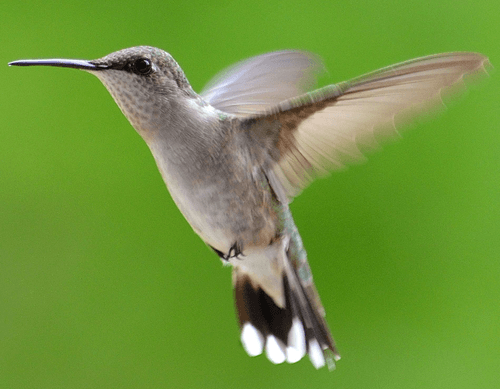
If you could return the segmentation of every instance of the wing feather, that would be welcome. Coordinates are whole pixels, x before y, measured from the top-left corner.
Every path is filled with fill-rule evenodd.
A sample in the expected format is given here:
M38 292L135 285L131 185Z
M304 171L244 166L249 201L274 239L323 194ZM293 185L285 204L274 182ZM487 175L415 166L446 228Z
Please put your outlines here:
M329 171L341 169L350 164L362 162L366 159L363 153L380 148L379 142L399 134L396 128L396 123L410 119L434 105L442 103L441 94L455 86L460 84L466 74L483 72L489 61L483 55L475 53L457 53L441 54L420 58L390 66L349 81L325 87L279 103L269 108L266 112L251 116L248 120L252 120L257 127L263 121L274 124L279 133L276 146L280 151L273 167L290 200L294 197L316 177L324 174Z
M209 104L222 111L243 117L264 112L273 106L287 99L297 96L314 87L316 75L324 69L321 60L316 56L310 53L301 51L280 51L261 55L240 62L222 71L211 80L200 94Z

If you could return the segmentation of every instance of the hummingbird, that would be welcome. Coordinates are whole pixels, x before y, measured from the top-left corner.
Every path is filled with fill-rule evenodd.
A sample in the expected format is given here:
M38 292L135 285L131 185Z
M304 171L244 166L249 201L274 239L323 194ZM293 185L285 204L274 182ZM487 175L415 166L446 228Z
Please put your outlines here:
M251 357L264 353L272 363L295 363L307 355L315 368L334 367L340 356L325 318L325 312L316 289L303 244L289 208L290 201L316 178L366 159L365 153L378 149L382 140L398 135L396 120L409 119L442 100L441 95L469 74L483 72L489 60L479 53L455 52L427 56L392 65L347 81L313 90L317 76L324 68L320 57L304 51L279 51L256 56L238 63L220 73L198 94L193 90L182 69L169 53L155 47L141 46L120 50L95 60L53 59L20 60L8 63L17 66L40 65L81 69L98 77L132 125L148 145L172 198L195 232L226 265L232 265L232 281L242 347Z

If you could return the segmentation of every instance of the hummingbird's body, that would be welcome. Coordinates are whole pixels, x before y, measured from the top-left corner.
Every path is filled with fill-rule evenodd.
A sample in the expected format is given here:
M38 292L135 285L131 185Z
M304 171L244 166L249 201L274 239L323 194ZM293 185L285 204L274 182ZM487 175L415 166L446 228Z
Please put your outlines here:
M307 353L315 367L334 366L334 361L340 358L324 318L325 314L314 285L304 248L288 206L289 202L317 176L348 163L363 160L363 151L376 148L378 137L394 133L394 118L401 113L413 113L438 97L441 90L457 83L466 74L481 70L488 59L475 53L453 53L431 56L388 67L351 81L305 93L312 83L319 61L308 53L289 51L266 54L240 63L220 75L199 95L194 92L179 66L169 54L159 49L144 46L122 50L93 61L71 60L51 60L15 61L12 65L44 65L79 68L91 72L102 81L131 123L148 145L174 201L195 231L224 262L233 265L233 283L243 346L251 357L264 352L273 363L296 362Z

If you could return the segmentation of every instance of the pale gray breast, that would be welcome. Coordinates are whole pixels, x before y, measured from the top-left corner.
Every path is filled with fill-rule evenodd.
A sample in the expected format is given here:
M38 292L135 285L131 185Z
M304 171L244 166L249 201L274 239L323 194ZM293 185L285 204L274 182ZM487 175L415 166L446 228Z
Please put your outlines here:
M220 144L220 148L209 153L200 151L194 160L189 158L178 164L170 160L157 160L159 168L175 202L195 231L205 242L225 254L236 241L243 247L267 245L275 237L279 222L276 212L277 203L270 189L265 176L259 164L251 154L245 139L238 135L233 134Z

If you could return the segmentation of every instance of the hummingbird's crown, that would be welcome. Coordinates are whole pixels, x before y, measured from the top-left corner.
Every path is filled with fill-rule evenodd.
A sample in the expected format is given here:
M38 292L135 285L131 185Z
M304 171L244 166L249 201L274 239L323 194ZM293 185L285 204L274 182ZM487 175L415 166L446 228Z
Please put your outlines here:
M191 87L184 73L179 65L169 53L157 48L149 46L137 46L120 50L107 55L103 57L89 62L99 66L104 66L109 69L122 70L140 75L146 75L158 72L157 77L166 76L174 80L181 90L191 91Z

